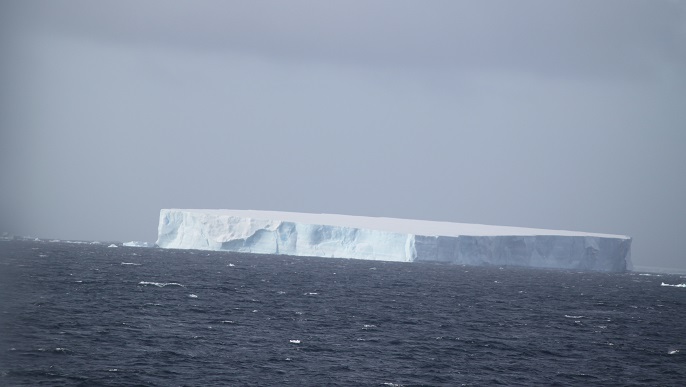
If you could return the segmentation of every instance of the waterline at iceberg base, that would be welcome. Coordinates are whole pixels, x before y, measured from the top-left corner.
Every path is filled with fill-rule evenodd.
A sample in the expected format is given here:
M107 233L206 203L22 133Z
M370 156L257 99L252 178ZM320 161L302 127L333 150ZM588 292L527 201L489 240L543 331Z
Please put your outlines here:
M157 245L164 248L215 250L263 254L276 254L408 262L429 261L471 265L503 265L613 272L621 272L631 269L630 251L631 239L627 236L541 229L373 217L267 211L237 210L163 209L160 214Z

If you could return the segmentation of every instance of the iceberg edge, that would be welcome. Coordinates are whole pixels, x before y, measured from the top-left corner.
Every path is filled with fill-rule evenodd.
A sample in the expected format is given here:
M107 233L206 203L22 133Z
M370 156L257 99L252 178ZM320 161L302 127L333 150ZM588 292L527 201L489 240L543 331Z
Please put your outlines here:
M478 266L491 265L582 270L587 271L622 272L631 269L631 240L628 236L485 225L339 215L237 210L205 210L161 209L160 214L157 245L163 248L211 250L264 254L275 254L406 262L429 261Z

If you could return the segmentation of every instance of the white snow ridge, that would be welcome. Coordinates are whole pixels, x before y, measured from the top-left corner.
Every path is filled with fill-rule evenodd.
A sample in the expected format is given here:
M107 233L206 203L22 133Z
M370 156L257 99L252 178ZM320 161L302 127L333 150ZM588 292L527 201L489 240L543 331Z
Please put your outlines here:
M408 262L421 261L436 261L468 265L503 265L615 272L621 272L631 268L630 254L631 238L626 236L566 231L401 219L324 214L297 213L266 211L224 210L162 209L160 213L157 245L163 248L214 250L267 254L277 254Z

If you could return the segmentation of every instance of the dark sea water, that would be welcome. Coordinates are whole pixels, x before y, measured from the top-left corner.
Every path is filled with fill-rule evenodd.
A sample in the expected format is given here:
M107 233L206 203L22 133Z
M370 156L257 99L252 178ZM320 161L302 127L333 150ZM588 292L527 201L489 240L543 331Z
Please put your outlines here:
M676 275L607 274L491 267L485 268L430 264L418 264L121 247L109 248L104 245L16 241L0 243L0 386L72 385L83 386L314 385L372 386L427 385L640 385L681 386L686 385L686 288L660 285L686 283L686 278Z

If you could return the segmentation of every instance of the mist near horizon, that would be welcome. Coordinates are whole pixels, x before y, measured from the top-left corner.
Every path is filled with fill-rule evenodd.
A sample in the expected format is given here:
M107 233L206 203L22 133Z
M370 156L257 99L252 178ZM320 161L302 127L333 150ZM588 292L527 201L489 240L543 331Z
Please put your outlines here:
M686 151L686 4L671 1L449 2L267 2L231 4L219 1L181 2L4 1L0 7L1 80L5 86L0 92L1 230L47 238L94 240L155 240L161 208L228 208L376 216L631 235L634 265L686 269L686 258L679 241L686 232Z

